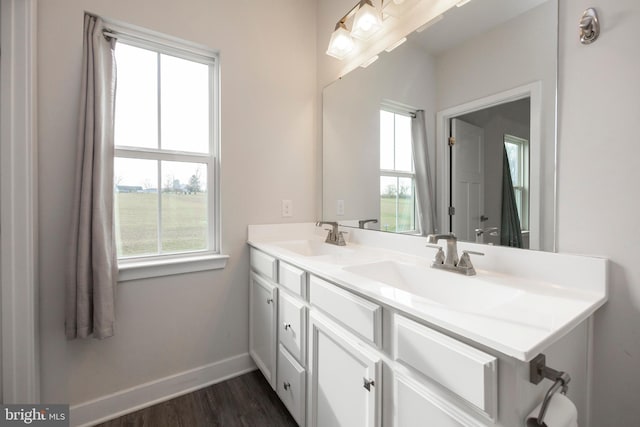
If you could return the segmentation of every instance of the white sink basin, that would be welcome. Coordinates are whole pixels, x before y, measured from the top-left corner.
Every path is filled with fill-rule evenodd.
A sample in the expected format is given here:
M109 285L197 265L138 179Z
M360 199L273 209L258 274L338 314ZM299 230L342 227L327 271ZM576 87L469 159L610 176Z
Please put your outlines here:
M293 240L291 241L285 241L274 243L272 244L279 248L287 250L306 257L312 257L330 255L345 255L353 253L354 251L346 247L329 244L318 240Z
M422 266L400 263L392 261L383 261L345 267L344 270L366 279L382 283L393 288L387 291L393 293L404 292L425 298L435 303L459 310L478 313L489 311L518 297L523 291L518 289L493 283L476 276L465 276L454 273L434 269L427 266Z

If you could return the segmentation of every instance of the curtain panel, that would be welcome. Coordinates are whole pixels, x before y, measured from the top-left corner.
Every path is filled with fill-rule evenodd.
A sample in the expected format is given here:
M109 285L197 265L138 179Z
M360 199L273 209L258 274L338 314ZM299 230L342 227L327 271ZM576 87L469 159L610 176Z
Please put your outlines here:
M436 218L432 179L430 168L430 160L428 150L428 143L426 133L426 125L424 111L419 109L412 120L412 144L415 172L415 181L418 209L418 215L420 230L422 235L426 235L435 233Z
M117 283L117 262L113 226L114 222L113 201L114 123L116 72L114 54L115 40L106 38L103 34L104 26L100 18L86 14L84 18L84 33L79 121L77 139L77 153L75 186L70 245L70 258L66 288L65 330L68 339L95 337L100 339L114 335L115 311L115 290Z

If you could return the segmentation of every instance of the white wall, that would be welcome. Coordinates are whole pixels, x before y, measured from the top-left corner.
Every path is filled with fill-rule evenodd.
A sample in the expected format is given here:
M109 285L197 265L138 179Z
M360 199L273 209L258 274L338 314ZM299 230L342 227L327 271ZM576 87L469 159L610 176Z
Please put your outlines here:
M405 43L365 69L357 69L326 87L323 92L323 144L322 148L323 158L323 219L338 221L380 218L380 108L382 103L391 101L415 110L424 109L427 123L429 149L433 170L435 166L435 86L434 63L431 57L418 47ZM345 215L338 216L336 210L336 200L345 200ZM384 224L369 224L369 228L378 228Z
M559 127L558 247L561 252L585 253L605 256L611 260L609 301L595 316L593 403L593 427L608 426L637 426L639 421L640 383L640 231L640 198L638 194L640 145L631 125L638 122L640 115L640 58L637 40L637 23L640 18L640 2L635 0L560 1ZM595 7L600 15L602 30L600 38L593 45L585 46L578 43L577 22L586 7Z
M554 188L554 162L556 77L555 73L556 55L556 1L547 1L541 5L476 38L472 39L437 56L436 61L436 76L438 83L437 107L439 111L517 87L538 81L542 81L542 106L541 165L541 249L553 250ZM496 72L498 64L500 72Z
M126 0L75 0L39 1L39 174L42 395L43 402L83 402L129 387L248 352L248 250L246 244L247 224L284 222L280 214L281 199L292 199L294 206L293 222L310 221L315 218L315 140L317 123L315 2L311 0L237 1L211 0L140 0L133 2ZM74 172L76 120L78 108L84 10L220 49L221 54L222 128L222 247L231 257L225 270L129 282L119 285L117 299L117 328L115 337L100 341L91 340L67 342L64 337L63 316L65 269Z

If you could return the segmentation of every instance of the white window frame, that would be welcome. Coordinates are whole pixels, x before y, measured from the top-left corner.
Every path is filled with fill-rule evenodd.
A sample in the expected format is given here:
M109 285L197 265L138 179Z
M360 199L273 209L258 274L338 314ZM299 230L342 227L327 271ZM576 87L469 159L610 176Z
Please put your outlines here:
M221 253L220 194L220 112L219 57L216 51L193 43L155 32L110 21L105 21L108 35L115 37L121 43L209 65L210 105L210 129L209 154L160 149L120 146L115 148L115 157L163 161L177 161L207 164L208 225L207 242L208 248L204 250L142 256L123 257L118 259L119 275L119 282L146 278L225 268L228 256ZM161 182L158 188L160 200ZM161 200L158 207L161 212Z
M514 136L509 134L504 134L504 143L510 143L518 146L518 164L520 173L519 182L523 184L519 186L514 185L514 190L518 189L520 190L521 198L520 202L521 206L520 219L522 231L529 231L529 184L530 179L529 170L529 141L526 139Z
M395 233L402 234L418 234L418 210L416 192L416 179L414 158L412 153L412 166L413 172L409 172L392 169L380 169L380 178L385 177L389 177L396 178L397 183L399 178L411 178L414 209L414 220L413 229L400 231L397 231L398 225L398 203L396 200L396 216ZM414 112L402 109L397 106L389 104L390 105L382 105L378 110L391 113L395 115L401 115L413 118L416 114ZM380 225L381 231L383 226L382 222L382 218L380 218ZM394 154L395 152L395 131L394 133ZM395 197L398 198L399 194Z

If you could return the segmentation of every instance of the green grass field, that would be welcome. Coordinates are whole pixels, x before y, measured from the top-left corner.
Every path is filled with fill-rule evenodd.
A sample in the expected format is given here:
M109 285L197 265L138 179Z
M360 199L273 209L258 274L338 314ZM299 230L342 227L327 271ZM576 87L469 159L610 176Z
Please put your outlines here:
M415 222L415 208L413 199L409 198L398 198L398 220L396 225L396 197L381 197L381 230L393 232L402 232L416 229Z
M189 195L183 194L161 193L162 200L161 253L169 253L187 250L198 250L205 249L207 245L207 196L203 193ZM158 217L157 212L158 194L150 193L116 193L115 198L117 221L119 227L118 256L135 256L158 253Z

